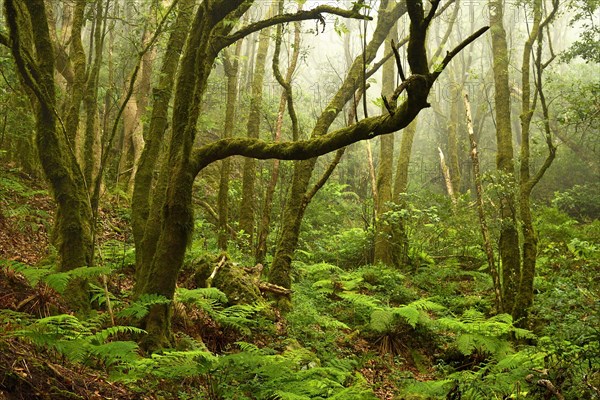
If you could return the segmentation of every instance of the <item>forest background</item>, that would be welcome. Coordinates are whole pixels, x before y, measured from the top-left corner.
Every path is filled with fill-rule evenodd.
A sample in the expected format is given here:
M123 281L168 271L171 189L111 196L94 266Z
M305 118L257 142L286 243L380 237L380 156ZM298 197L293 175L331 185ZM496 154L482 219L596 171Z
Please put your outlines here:
M0 155L1 163L0 254L3 275L1 367L5 374L0 390L10 398L92 398L118 389L121 397L236 398L486 398L492 395L540 398L592 398L599 395L598 316L600 164L598 160L600 30L597 1L201 1L4 1L0 38Z

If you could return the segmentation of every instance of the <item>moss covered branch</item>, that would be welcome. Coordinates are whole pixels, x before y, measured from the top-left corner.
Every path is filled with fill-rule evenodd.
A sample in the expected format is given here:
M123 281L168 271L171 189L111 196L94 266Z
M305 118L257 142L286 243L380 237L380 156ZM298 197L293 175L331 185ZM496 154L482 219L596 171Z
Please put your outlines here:
M347 10L327 5L320 5L310 10L304 10L294 13L284 13L249 25L240 29L234 33L224 37L221 39L222 47L226 47L231 44L253 33L272 26L285 23L314 19L320 21L322 25L325 25L325 20L322 14L329 14L347 18L366 20L370 20L373 18L362 14L355 10Z

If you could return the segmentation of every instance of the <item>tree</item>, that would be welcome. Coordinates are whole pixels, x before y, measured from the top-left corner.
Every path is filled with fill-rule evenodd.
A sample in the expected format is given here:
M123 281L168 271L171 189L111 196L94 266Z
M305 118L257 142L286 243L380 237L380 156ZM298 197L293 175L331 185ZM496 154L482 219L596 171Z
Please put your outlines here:
M515 296L518 290L521 258L519 250L519 242L517 226L516 202L514 189L515 185L515 173L512 138L509 76L508 72L509 62L509 56L504 25L504 8L502 0L491 0L489 4L490 14L490 25L492 40L495 112L496 118L496 139L497 147L496 166L505 189L500 200L500 229L499 252L502 269L502 295L501 312L512 313L515 302Z
M552 8L546 18L542 21L542 0L534 0L532 5L533 15L533 24L524 46L522 58L521 131L518 184L515 177L510 110L510 91L508 85L508 51L503 23L503 10L501 2L490 1L490 20L492 28L492 39L494 55L493 67L495 84L495 90L497 153L497 168L501 175L503 188L500 209L501 220L499 249L502 271L500 311L512 314L515 319L525 318L533 300L533 283L537 253L537 237L534 229L530 201L531 192L553 162L556 152L550 133L547 104L544 97L542 75L543 69L549 64L542 61L543 28L552 21L557 11L558 1L553 1ZM531 77L533 45L538 42L535 68L537 72L535 82L538 95L542 104L545 135L549 153L541 168L532 177L530 162L531 122L537 97L532 101ZM518 227L521 229L522 243L520 243Z
M259 138L261 119L263 92L263 87L267 54L269 48L271 37L271 30L266 27L260 34L252 78L251 93L247 126L247 134L248 138ZM255 201L256 161L252 156L244 159L242 186L242 194L239 225L245 236L248 242L245 247L248 251L252 249L254 241L256 200ZM273 15L277 3L273 3L271 7L267 12L267 16Z
M325 13L347 18L365 19L360 7L346 10L323 4L310 10L280 15L234 29L235 24L248 10L252 2L240 0L217 0L198 4L189 30L176 31L186 37L186 44L178 64L174 92L172 120L168 144L156 182L149 181L143 189L136 178L134 192L143 204L136 212L134 227L137 233L136 244L137 255L136 290L137 295L150 294L173 298L177 279L193 227L192 190L194 179L208 165L234 155L265 159L308 160L356 142L396 131L407 126L421 110L429 106L427 97L434 82L456 54L488 29L483 27L446 55L434 72L428 70L425 46L426 33L439 2L434 1L430 11L426 14L421 1L401 3L379 17L390 26L406 8L411 19L411 34L408 46L408 59L413 75L407 78L394 90L387 113L363 119L350 126L326 134L328 127L352 94L360 75L360 64L350 70L354 79L345 81L344 89L331 104L328 118L324 116L317 123L322 134L308 140L280 143L271 143L255 138L226 138L194 148L201 105L215 60L221 51L249 34L281 23L312 19L322 20ZM25 8L11 0L5 0L10 31L10 44L21 75L35 95L36 114L39 145L51 150L52 156L43 160L44 167L55 191L62 189L62 182L68 184L61 196L56 195L57 202L64 201L71 187L80 188L75 182L83 173L74 174L71 164L64 163L74 157L70 155L55 114L54 57L48 31L48 20L43 0L28 2ZM170 306L154 305L144 323L148 334L145 344L150 350L170 344ZM164 121L164 109L157 110L157 100L168 102L168 97L157 96L170 94L167 82L164 92L155 91L152 119ZM145 148L137 173L146 177L155 158ZM377 40L365 49L370 59L374 58L377 49L390 28L376 31ZM23 35L33 29L36 34L31 50L22 46ZM72 196L75 206L85 198L77 193ZM149 142L157 139L149 128ZM79 248L80 257L85 263L85 251ZM406 98L397 104L402 92L407 92ZM78 224L85 226L85 219Z

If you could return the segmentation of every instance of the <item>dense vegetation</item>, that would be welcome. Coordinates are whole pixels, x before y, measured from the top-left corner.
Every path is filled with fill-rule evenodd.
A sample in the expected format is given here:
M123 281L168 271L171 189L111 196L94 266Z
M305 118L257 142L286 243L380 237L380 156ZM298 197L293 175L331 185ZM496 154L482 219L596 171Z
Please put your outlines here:
M17 399L519 399L600 399L600 165L598 154L600 111L598 2L589 0L501 2L421 1L157 1L77 0L62 2L5 0L0 28L0 294L0 398Z

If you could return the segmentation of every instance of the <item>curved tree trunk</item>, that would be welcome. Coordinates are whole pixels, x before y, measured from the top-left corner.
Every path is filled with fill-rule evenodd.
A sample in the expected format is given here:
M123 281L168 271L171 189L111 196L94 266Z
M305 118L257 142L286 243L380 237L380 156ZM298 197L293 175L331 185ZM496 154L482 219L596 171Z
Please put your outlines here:
M180 0L178 6L178 14L171 31L160 71L160 79L156 87L152 89L153 99L152 110L148 129L145 136L145 145L142 152L135 178L132 200L132 228L136 252L136 293L141 294L140 282L145 281L156 243L158 239L160 224L160 218L157 213L151 214L151 192L156 205L160 202L161 195L166 189L166 181L161 185L155 182L153 178L156 168L157 161L164 157L160 155L168 126L168 117L169 105L172 95L179 58L187 36L187 31L192 20L194 0ZM153 224L149 222L152 216L157 222ZM162 173L163 182L166 175Z
M34 105L36 120L36 141L43 170L50 185L52 194L57 206L53 236L60 258L59 271L66 271L91 264L93 251L92 220L92 211L84 178L76 159L72 143L66 140L67 136L57 118L57 103L55 75L55 57L45 7L44 0L34 0L26 2L24 6L9 0L5 1L6 15L12 41L12 52L23 80L35 96ZM75 309L84 311L90 309L86 291L71 284L67 298ZM24 36L30 28L33 43L29 43ZM35 59L25 57L26 53L30 55L35 54Z

